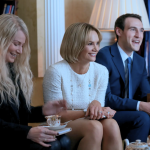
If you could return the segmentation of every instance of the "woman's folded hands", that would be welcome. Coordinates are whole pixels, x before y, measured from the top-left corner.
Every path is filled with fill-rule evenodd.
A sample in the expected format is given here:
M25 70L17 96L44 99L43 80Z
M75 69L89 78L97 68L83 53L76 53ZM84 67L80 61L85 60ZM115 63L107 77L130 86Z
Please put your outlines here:
M109 107L102 107L102 109L105 117L106 115L107 118L111 118L114 117L114 116L116 112L116 111L112 109Z
M117 112L109 107L101 107L101 103L99 101L95 100L94 100L90 103L85 116L89 116L91 118L89 119L96 120L97 120L105 118L112 118L115 114Z

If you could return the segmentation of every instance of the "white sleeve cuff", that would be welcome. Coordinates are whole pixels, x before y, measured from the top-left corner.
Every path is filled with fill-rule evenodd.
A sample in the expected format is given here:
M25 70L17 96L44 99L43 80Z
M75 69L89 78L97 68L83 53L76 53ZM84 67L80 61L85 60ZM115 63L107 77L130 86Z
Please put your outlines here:
M139 109L140 101L138 101L136 110L139 111Z

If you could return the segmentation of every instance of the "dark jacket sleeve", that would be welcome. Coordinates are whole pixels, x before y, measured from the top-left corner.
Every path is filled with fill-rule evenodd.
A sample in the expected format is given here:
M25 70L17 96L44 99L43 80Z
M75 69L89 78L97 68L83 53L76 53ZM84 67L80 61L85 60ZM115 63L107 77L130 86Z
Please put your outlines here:
M2 140L3 141L8 141L8 139L12 141L15 140L15 141L19 141L26 140L27 139L27 135L31 127L30 127L26 125L19 125L21 124L7 122L1 119L0 120L0 137ZM9 145L9 142L8 143Z
M106 96L105 105L107 107L109 107L115 110L136 110L137 108L137 103L138 101L133 99L125 98L121 98L121 97L111 93L110 85L109 84L106 92Z

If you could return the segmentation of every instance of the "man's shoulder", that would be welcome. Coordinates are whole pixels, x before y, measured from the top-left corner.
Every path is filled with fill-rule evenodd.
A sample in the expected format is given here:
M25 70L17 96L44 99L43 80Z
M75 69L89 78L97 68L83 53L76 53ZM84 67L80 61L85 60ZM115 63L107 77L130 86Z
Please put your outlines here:
M110 48L111 50L112 45L108 45L110 46L106 46L100 49L100 52L104 52L109 50Z
M134 57L137 57L135 58L139 60L139 63L144 62L145 62L145 58L139 55L138 53L134 52ZM133 58L133 60L134 60L134 59Z
M96 62L105 66L107 65L105 63L110 61L112 56L112 52L116 49L117 49L117 45L115 42L115 44L108 46L106 46L99 50L99 51L96 57Z
M145 70L146 65L145 67L146 63L145 58L139 55L138 53L134 52L133 58L134 66L135 67L137 68L137 71L138 69L140 74L142 71L143 70Z

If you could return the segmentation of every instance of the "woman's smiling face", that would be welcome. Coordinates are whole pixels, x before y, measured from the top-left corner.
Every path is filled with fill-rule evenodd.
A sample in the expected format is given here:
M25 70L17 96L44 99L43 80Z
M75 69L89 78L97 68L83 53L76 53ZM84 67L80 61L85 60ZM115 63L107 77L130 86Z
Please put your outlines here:
M89 39L87 43L84 47L80 54L79 55L78 60L81 62L88 62L88 63L92 61L95 61L96 60L96 56L99 50L99 43L100 43L98 35L95 31L90 31L89 35Z
M24 33L20 30L19 29L16 33L12 42L8 49L6 56L6 62L11 63L13 63L18 55L22 54L22 49L24 42L25 44L26 37Z

